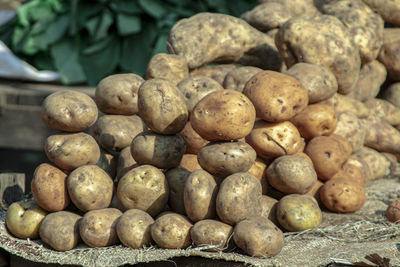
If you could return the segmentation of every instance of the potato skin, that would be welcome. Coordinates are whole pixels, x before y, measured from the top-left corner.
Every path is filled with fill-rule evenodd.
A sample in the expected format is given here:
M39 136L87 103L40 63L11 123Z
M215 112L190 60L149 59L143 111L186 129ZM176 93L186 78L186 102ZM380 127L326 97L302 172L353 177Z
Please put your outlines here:
M398 108L400 108L400 83L398 82L399 83L394 83L389 86L385 91L383 97L383 98L391 103Z
M186 169L190 172L192 172L196 170L200 170L202 169L198 162L197 157L197 155L193 154L184 154L181 161L179 166L182 167Z
M170 81L176 85L181 81L189 76L189 70L185 56L162 53L160 53L153 56L149 62L146 71L146 80L157 78L161 78L166 79Z
M262 69L256 67L250 66L243 66L234 69L227 73L224 80L223 85L224 89L230 89L242 92L245 86L245 85L248 81L250 79L256 74L262 71Z
M196 246L213 245L220 245L217 247L204 250L214 252L223 250L229 246L228 241L233 231L233 227L232 226L216 220L207 219L196 222L190 230L190 235L192 240Z
M52 161L55 165L64 170L71 171L76 168L88 164L96 164L100 157L100 149L94 138L88 134L81 132L79 133L72 133L64 134L66 133L55 134L50 136L46 139L45 146L45 152L50 161Z
M50 94L43 102L41 112L42 119L47 126L53 129L69 132L76 132L85 130L94 124L98 116L98 110L95 102L92 98L85 94L77 91L67 90L69 91L60 91Z
M131 150L130 146L127 147L121 150L118 156L117 167L116 166L117 171L116 178L115 176L115 181L119 181L122 176L132 169L139 166L139 165L133 158L131 154Z
M178 167L168 170L165 174L168 183L169 191L169 195L168 204L171 210L177 213L181 214L186 215L184 203L184 191L185 185L188 179L191 172L182 167L178 166Z
M253 175L260 181L262 188L262 192L264 195L267 191L269 186L266 176L266 172L265 171L267 167L267 166L263 159L257 157L251 168L246 172Z
M366 130L365 126L359 118L353 113L349 111L338 113L337 118L338 116L338 122L334 132L332 132L336 135L342 136L344 138L350 143L352 148L352 152L354 153L361 149L363 146L366 134Z
M196 75L205 76L211 78L216 81L222 86L225 78L227 74L228 73L232 70L240 66L241 65L231 64L220 64L216 65L207 65L194 69L190 72L190 76L198 76Z
M385 213L386 215L386 217L389 221L394 223L400 220L400 198L398 198L390 203L387 208Z
M399 61L400 57L398 52L400 48L400 40L399 36L400 30L399 28L384 28L384 42L379 54L378 59L385 67L388 73L388 77L393 81L400 82L399 74L400 76L400 65Z
M199 150L204 146L210 142L208 141L203 138L193 129L190 121L188 121L185 126L183 130L177 135L181 136L184 140L186 145L186 153L195 154L197 155Z
M279 225L276 215L276 212L278 200L272 197L266 195L262 195L262 199L261 204L262 208L262 212L260 216L267 218L276 225Z
M70 203L70 198L68 194L66 181L67 179L67 175L59 169L47 163L43 163L38 166L35 170L33 177L31 181L31 191L34 199L38 205L42 208L47 211L53 212L60 211L66 208Z

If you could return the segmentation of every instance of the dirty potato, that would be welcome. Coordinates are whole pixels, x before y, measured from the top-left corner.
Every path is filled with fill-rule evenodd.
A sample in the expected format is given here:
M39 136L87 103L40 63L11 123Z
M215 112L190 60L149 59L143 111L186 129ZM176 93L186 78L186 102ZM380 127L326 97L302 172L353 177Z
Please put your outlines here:
M238 67L227 73L224 80L223 85L224 88L227 89L238 90L236 91L242 92L245 86L249 79L253 77L257 73L262 71L262 69L256 67L250 66L245 66L241 67Z
M366 134L366 130L365 126L359 118L355 114L350 111L346 111L338 113L337 118L338 116L338 122L334 132L333 133L337 135L341 136L347 140L351 144L353 152L357 152L364 144Z
M232 226L216 220L207 219L196 222L190 230L191 238L195 245L201 247L208 246L212 246L214 247L204 250L214 252L223 250L229 247L229 241L233 231L233 227Z
M198 151L204 146L210 142L206 140L199 135L193 128L190 121L188 121L185 126L183 130L177 135L181 136L184 140L186 145L186 151L187 153L196 154L197 156Z
M240 65L232 64L214 64L210 65L207 65L194 69L190 72L190 76L196 76L200 75L201 76L205 76L211 78L216 81L222 86L225 78L227 74L228 73L232 70L238 67L240 67Z
M157 78L161 78L166 79L170 81L176 85L181 81L189 76L189 71L186 59L184 56L168 54L164 53L160 53L153 56L149 62L147 67L146 74L146 80Z
M182 167L177 167L169 170L165 172L165 176L167 180L169 189L169 195L168 204L171 211L185 215L186 215L185 207L184 202L184 189L187 181L191 173L186 169Z

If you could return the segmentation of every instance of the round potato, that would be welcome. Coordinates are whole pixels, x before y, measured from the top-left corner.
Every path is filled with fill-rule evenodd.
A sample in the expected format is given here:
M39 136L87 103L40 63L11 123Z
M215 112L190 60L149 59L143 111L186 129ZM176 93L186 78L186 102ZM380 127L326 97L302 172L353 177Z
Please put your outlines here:
M193 154L184 154L181 161L179 166L184 168L191 172L192 172L195 170L200 170L202 169L198 162L197 155Z
M144 79L138 75L131 73L126 74L116 74L108 76L102 79L99 83L96 88L95 95L95 100L98 107L103 113L122 115L135 115L138 111L138 103L137 105L138 98L137 93L140 86L144 81Z
M248 135L253 127L255 119L255 110L253 105L249 99L243 94L237 91L227 89L225 90L220 90L210 93L198 102L191 114L190 121L193 128L201 137L209 141L228 140L238 140Z
M232 225L251 216L257 216L261 215L261 202L262 190L261 185L257 178L248 173L241 172L230 175L222 181L216 200L216 208L217 214L222 221L228 224Z
M138 249L149 246L151 245L152 241L150 229L151 225L154 223L154 219L147 213L141 210L135 209L130 209L125 211L119 219L116 226L116 230L118 237L122 243L126 246L134 249Z
M134 138L131 144L131 154L134 160L139 164L150 164L155 166L161 169L168 169L177 167L180 163L186 148L183 138L177 135L164 135L158 134L154 132L149 131L145 131L138 135Z
M387 218L389 221L394 223L399 221L400 219L400 198L398 198L390 203L387 208L385 213Z
M176 85L181 81L189 76L189 70L185 56L179 55L170 54L162 53L158 53L152 57L147 66L146 73L146 80L157 78L161 78L166 79L170 81Z
M82 132L78 133L70 133L66 134L62 133L49 136L46 140L45 145L45 152L50 161L60 168L64 170L71 171L74 169L87 164L96 164L100 158L100 150L99 146L94 138L88 134Z
M66 211L59 211L57 212L49 213L44 219L40 225L39 234L42 241L47 244L54 249L58 251L67 251L75 248L80 240L79 225L80 220L82 217L74 213Z
M146 125L144 123L140 117L136 115L129 116L119 115L102 115L98 120L92 129L93 136L103 148L109 151L119 152L124 148L129 146L135 136L147 129Z
M167 171L165 174L168 183L169 191L169 195L168 204L171 210L177 213L181 214L186 215L184 203L184 191L185 185L191 173L183 167L177 167Z
M151 235L153 239L159 247L170 249L178 249L187 248L191 243L190 230L193 225L185 216L178 214L170 212L163 215L157 218L155 222L151 226Z
M261 200L262 211L260 216L262 216L269 219L271 221L276 225L278 225L278 221L276 216L276 212L278 200L269 196L265 195L262 195L262 202Z
M39 206L45 210L52 212L64 210L70 203L70 198L68 194L66 181L67 179L67 175L59 169L47 163L43 163L38 166L35 170L33 177L31 181L31 191L34 199Z
M221 177L225 177L232 174L239 172L245 172L249 170L255 161L257 155L254 149L248 144L244 142L238 141L233 142L212 142L200 149L198 153L198 161L200 165L203 169L216 176Z
M118 183L117 190L117 194L118 200L123 209L129 209L136 208L145 211L154 217L163 210L168 201L169 190L167 181L164 174L156 167L149 165L142 165L131 170L122 177Z
M202 66L193 70L190 72L190 76L196 76L200 75L201 76L205 76L211 78L216 81L222 86L225 78L227 74L227 73L241 65L229 64L220 64L216 65L208 65Z
M225 89L230 89L242 92L244 88L246 83L256 74L262 71L262 69L256 67L250 66L242 66L244 67L239 67L234 69L228 73L225 77L223 85Z
M192 127L190 121L188 121L185 126L183 130L177 135L181 136L184 140L186 145L186 153L196 154L197 156L198 151L204 146L210 142L206 140L199 135Z
M132 169L138 167L139 165L133 158L131 154L131 150L130 146L128 146L120 151L118 158L117 168L117 172L115 180L119 181L122 176Z
M72 201L77 208L84 212L92 210L106 208L110 205L113 195L114 183L110 176L102 169L96 165L85 165L76 169L69 174L67 180L67 186L69 195Z
M200 247L209 246L213 247L205 250L205 251L209 251L214 252L223 250L229 247L229 240L233 232L233 228L232 226L216 220L207 219L196 222L190 230L190 235L192 240L196 246Z
M80 221L79 225L79 229L80 235L82 239L88 246L93 247L104 247L114 245L120 242L116 231L116 227L118 220L122 214L120 210L113 208L106 208L104 209L92 210L87 212Z
M257 157L255 161L251 167L247 172L247 173L251 174L257 178L260 182L262 187L262 192L264 195L267 191L269 186L266 176L266 172L265 171L267 167L266 163L261 158Z
M92 98L85 94L77 91L67 90L69 91L60 91L53 93L46 97L42 104L41 115L42 119L47 126L54 129L69 132L75 132L82 131L90 127L96 122L98 115L98 110L95 102Z
M366 178L362 169L360 165L356 164L352 160L348 159L342 166L341 169L330 179L342 178L342 177L350 180L363 186L367 185L366 184Z
M188 119L188 112L184 97L177 87L173 83L168 80L159 78L149 80L145 81L139 89L138 96L138 103L140 116L148 127L153 131L160 134L164 134L168 135L172 134L176 134L183 129Z

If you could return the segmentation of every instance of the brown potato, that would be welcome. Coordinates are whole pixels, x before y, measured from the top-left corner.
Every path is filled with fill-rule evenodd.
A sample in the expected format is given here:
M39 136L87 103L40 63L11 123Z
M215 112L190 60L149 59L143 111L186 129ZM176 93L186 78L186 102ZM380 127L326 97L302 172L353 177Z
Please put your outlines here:
M192 113L190 118L190 122L194 130L203 138L210 141L227 140L236 140L244 137L249 134L254 125L255 117L255 110L253 105L249 99L242 93L232 90L227 89L225 90L219 90L209 94L199 101Z
M314 188L312 188L305 194L308 194L315 198L319 204L320 202L319 191L322 185L323 187L324 183L320 180L317 180L317 181L313 187Z
M107 151L103 149L100 149L100 158L98 162L95 164L98 166L102 169L107 172L107 173L112 179L116 176L117 160L117 156L113 154L112 154Z
M358 164L354 164L354 162L350 160L351 161L347 160L342 166L340 170L334 175L333 175L331 179L342 178L344 178L350 180L363 186L367 185L366 184L366 180L363 172Z
M146 81L155 78L161 78L166 79L170 81L176 85L181 81L189 76L189 71L186 59L184 56L179 55L175 55L163 53L160 53L153 56L149 62L147 66L146 75Z
M184 188L184 194L183 201L185 210L188 217L194 222L206 219L211 219L215 218L216 212L216 208L215 206L218 189L215 179L212 175L203 170L196 170L189 175L186 181Z
M202 169L198 162L197 157L197 155L193 154L184 154L181 161L179 166L184 168L191 172L195 171L196 170L200 170Z
M188 121L185 126L183 130L179 133L177 134L183 138L186 144L186 152L189 153L193 154L197 154L200 149L204 146L210 142L208 141L203 138L193 129L190 121Z
M140 116L148 127L153 131L160 134L175 134L181 131L184 127L188 119L188 112L184 97L175 84L168 80L159 78L153 78L155 79L148 80L143 83L139 89L138 94L138 104Z
M122 213L120 210L113 208L107 208L94 210L89 211L84 215L79 224L79 229L80 235L82 239L88 246L93 247L104 247L114 245L120 243L116 230L116 226L119 218L121 217Z
M241 172L230 175L222 181L216 200L216 212L222 222L232 225L251 216L257 216L261 215L261 202L262 190L261 185L256 177L247 173Z
M139 164L150 164L161 169L168 169L178 167L185 152L185 144L183 138L177 135L163 135L159 134L149 131L145 131L138 135L134 138L131 144L131 154L134 160Z
M209 251L214 252L223 250L229 247L229 241L231 236L233 232L233 227L229 225L222 222L215 220L207 219L196 222L193 226L190 231L190 235L193 242L196 246L200 247L209 246L213 247L205 250L205 251Z
M119 181L122 176L132 169L138 167L139 165L133 158L131 154L131 150L130 146L128 146L120 151L118 158L117 169L117 174L115 180Z
M400 56L398 52L400 48L400 28L386 28L384 31L384 41L378 59L385 66L387 70L388 76L391 80L396 81L400 81ZM397 5L400 3L396 3Z
M291 76L281 73L267 70L260 72L255 75L247 82L243 92L252 102L255 108L257 117L269 122L283 122L293 117L304 109L308 103L308 94L306 89L301 85L299 81Z
M47 211L54 212L64 210L68 206L70 202L70 198L68 194L66 181L67 179L67 175L59 169L47 163L43 163L36 168L31 181L31 191L34 199L38 205L42 208Z
M366 183L371 180L373 171L369 169L371 168L370 167L366 160L361 157L359 157L359 151L355 152L357 153L352 154L346 162L349 164L353 165L356 167L360 170L361 170L363 177L364 175L365 181ZM374 150L374 152L378 153L380 152L378 152Z
M400 82L396 83L394 83L389 86L385 91L383 97L383 98L391 103L398 108L400 108Z
M278 225L278 223L276 215L276 211L278 200L269 196L265 195L262 195L262 199L261 203L262 209L261 216L262 216L269 219L271 221L276 225Z
M320 196L321 200L325 207L332 211L344 213L357 211L362 207L365 202L366 198L365 192L363 186L357 183L351 181L345 178L338 178L336 179L332 179L328 181L321 187L320 192Z
M364 103L358 100L344 95L338 94L335 95L336 101L335 111L338 113L349 111L353 113L358 117L360 118L364 118L368 116L369 114L369 110L365 105Z
M137 102L138 98L137 93L140 86L144 81L144 79L138 75L131 73L125 74L116 74L108 76L102 79L99 83L96 88L95 95L95 100L98 107L103 113L122 115L135 115L138 111L138 107Z
M354 154L352 156L353 159L359 161L359 165L363 166L362 170L363 169L368 169L368 174L364 174L367 182L373 180L379 179L390 173L390 161L388 161L384 155L373 149L364 146L358 151Z
M256 74L262 71L262 69L256 67L250 66L242 66L244 67L239 67L232 70L226 75L223 83L223 87L226 89L230 89L242 92L245 86L245 85L248 81L250 79Z
M118 201L124 210L133 208L140 209L147 212L152 216L155 216L163 210L168 201L169 187L164 174L156 167L149 165L142 165L131 170L122 177L118 183L117 190Z
M92 133L94 137L101 146L105 149L109 151L119 152L125 147L129 146L135 136L147 129L146 125L144 123L140 117L136 115L129 116L119 115L104 115L100 117L92 128Z
M69 195L72 201L77 208L84 212L96 209L101 209L106 208L110 205L113 195L114 184L112 179L106 172L96 165L85 165L76 169L69 174L67 180L67 186Z
M250 174L251 174L257 178L260 182L262 187L262 192L264 195L267 191L269 186L266 176L266 172L265 171L267 166L263 159L257 157L250 169L246 172Z
M258 2L262 3L273 2L280 3L286 7L290 12L293 16L300 15L305 15L314 16L320 14L317 8L319 2L314 0L259 0Z
M165 174L166 179L168 183L169 191L169 195L168 204L171 210L171 211L185 215L186 213L184 203L184 191L185 185L190 176L191 172L182 167L177 167L167 171Z
M365 3L378 14L381 15L384 20L398 26L400 26L400 1L396 0L392 1L385 2L387 1L382 2L382 0L363 0L364 4Z
M365 102L365 106L370 110L370 115L374 115L382 119L387 121L390 125L400 125L400 108L399 108L392 104L390 102L383 99L374 98Z
M400 220L400 198L398 198L390 203L387 208L386 211L386 217L389 221L394 223Z
M170 249L178 249L187 248L191 243L190 230L193 225L185 216L170 212L172 213L167 213L157 218L155 222L151 226L151 235L153 239L159 247Z
M141 210L137 209L130 209L125 211L122 215L118 220L116 227L116 231L121 243L128 247L135 249L140 249L151 245L152 241L150 229L151 226L154 222L153 218L147 213Z
M211 78L216 81L222 86L225 78L227 74L228 73L232 70L240 66L233 64L220 64L216 65L208 65L202 66L193 70L190 72L190 76L198 76L196 75L205 76Z
M50 161L52 162L60 168L64 170L70 171L78 167L88 164L96 164L100 157L100 149L94 138L88 134L81 132L79 133L65 133L55 134L50 136L46 139L45 146L45 152Z
M56 212L50 213L45 217L40 226L39 234L42 241L54 249L58 251L67 251L75 248L80 240L79 225L80 220L82 217L74 213L66 211L60 211Z
M362 122L355 114L350 111L344 111L337 114L338 122L336 127L333 133L342 137L346 139L350 143L353 152L356 152L363 147L366 134L366 127Z
M85 94L77 91L66 90L53 93L46 97L42 104L41 114L43 122L49 127L58 130L69 132L76 132L85 130L96 122L98 114L98 110L96 104L92 98Z

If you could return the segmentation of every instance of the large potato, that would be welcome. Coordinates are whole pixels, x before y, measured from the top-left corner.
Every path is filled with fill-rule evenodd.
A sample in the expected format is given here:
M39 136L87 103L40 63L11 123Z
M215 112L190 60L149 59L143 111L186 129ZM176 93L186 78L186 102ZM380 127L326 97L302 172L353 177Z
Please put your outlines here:
M319 12L317 8L319 3L319 1L311 0L260 0L257 2L264 3L268 3L270 2L279 3L285 6L288 10L294 16L299 15L303 15L314 16L319 14Z
M359 118L355 114L350 111L346 111L344 112L338 113L337 118L338 116L338 122L334 132L333 133L337 135L341 136L347 140L351 144L353 152L357 152L364 144L366 134L366 130L365 126Z
M227 74L228 73L232 70L240 66L241 65L229 64L211 64L213 65L208 65L202 66L193 70L190 72L190 76L198 76L196 75L205 76L211 78L216 81L222 86L225 78Z
M169 191L169 195L168 204L170 209L175 212L181 214L186 215L184 203L184 191L185 185L188 179L191 172L182 167L177 167L167 171L165 174L168 183Z
M370 109L370 115L374 115L379 117L384 120L386 120L389 124L394 125L400 125L400 108L387 101L383 99L374 98L365 102L365 106L369 109Z
M367 174L363 174L366 176L366 181L374 180L379 179L383 177L389 173L390 161L387 160L386 157L374 149L369 148L364 146L354 154L350 157L355 161L358 161L360 167L361 165L363 169L368 169Z
M127 115L135 115L138 111L137 99L138 99L137 93L140 86L144 81L144 79L138 75L131 73L127 74L116 74L108 76L102 79L99 83L96 88L95 95L95 100L98 107L102 112L110 114Z
M240 92L242 92L245 86L245 85L248 81L250 79L257 73L262 71L262 69L256 67L250 66L242 66L244 67L239 67L234 69L228 73L225 77L223 84L224 89L229 89L236 90Z
M184 127L188 118L188 112L184 97L177 87L171 81L160 78L153 78L155 79L148 80L143 83L139 89L138 96L138 104L140 116L148 127L153 131L160 134L175 134L181 131Z
M369 115L369 111L367 107L366 107L364 103L354 98L340 94L335 94L333 98L336 99L332 101L328 100L326 103L324 100L324 103L328 104L328 102L332 102L333 106L335 109L337 113L339 113L349 111L353 113L358 117L360 118L364 118L368 116Z
M52 135L47 138L45 144L45 152L50 161L52 162L60 168L64 170L70 171L78 167L88 164L96 164L100 157L100 150L99 146L94 138L88 134L82 132L78 133L74 133L68 134L63 133L57 134Z
M220 251L225 249L229 247L229 242L231 235L233 231L233 227L232 226L216 220L207 219L196 222L190 231L190 235L192 240L196 246L200 247L209 246L214 246L211 248L205 251Z
M388 74L389 78L390 78L394 81L400 81L400 55L398 52L400 48L400 28L386 28L384 31L384 42L379 55L378 60L386 67Z
M162 53L160 53L153 56L148 64L146 72L146 80L157 78L161 78L166 79L170 81L176 85L181 81L189 76L189 71L187 63L186 58L182 56Z
M45 124L51 128L63 131L72 132L76 132L84 130L94 124L97 119L98 111L96 104L92 98L85 94L77 91L67 90L69 91L60 91L53 93L46 97L42 104L41 116Z
M193 154L197 154L200 149L204 146L210 142L208 141L203 138L193 129L190 121L188 121L185 126L183 130L177 135L181 136L184 140L186 145L186 152L189 153Z
M380 15L381 15L384 20L398 26L400 26L400 1L398 0L389 1L375 0L363 0L363 2L367 4L372 9Z

